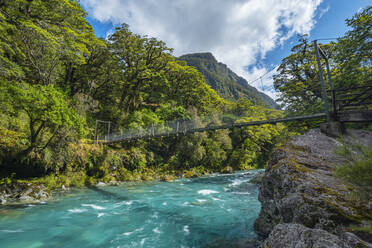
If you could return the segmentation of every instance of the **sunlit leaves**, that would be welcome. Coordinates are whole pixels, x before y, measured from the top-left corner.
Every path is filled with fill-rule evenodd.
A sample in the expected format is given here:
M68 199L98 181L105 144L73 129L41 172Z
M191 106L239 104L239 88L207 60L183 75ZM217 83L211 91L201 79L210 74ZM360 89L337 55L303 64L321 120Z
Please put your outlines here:
M24 75L22 79L34 84L66 84L70 83L70 78L66 76L65 66L75 67L86 63L87 58L90 54L90 48L100 41L95 36L92 28L85 19L86 14L77 1L66 0L62 1L52 0L53 1L37 0L30 1L16 0L7 2L1 6L0 27L0 33L2 33L0 40L0 44L6 44L12 48L6 50L11 52L2 52L0 47L0 58L8 64L5 68L9 66L9 61L22 66L21 68ZM6 74L11 75L22 75L22 73L17 73L16 68L12 67L13 71Z
M3 104L9 104L11 105L13 113L8 113L17 115L24 114L27 116L28 128L27 132L29 137L29 141L28 146L31 148L38 148L45 149L49 144L54 135L63 128L68 129L75 129L77 133L84 134L84 122L68 104L66 97L63 93L52 85L44 86L39 85L33 86L26 84L21 84L11 85L2 81L1 85L2 97Z
M335 61L338 63L337 69L338 69L336 76L336 83L340 88L344 88L352 86L361 86L365 84L371 84L372 80L372 44L371 40L372 32L371 34L372 26L372 7L368 7L356 14L353 18L346 20L347 25L353 29L347 32L345 36L338 40L336 47Z

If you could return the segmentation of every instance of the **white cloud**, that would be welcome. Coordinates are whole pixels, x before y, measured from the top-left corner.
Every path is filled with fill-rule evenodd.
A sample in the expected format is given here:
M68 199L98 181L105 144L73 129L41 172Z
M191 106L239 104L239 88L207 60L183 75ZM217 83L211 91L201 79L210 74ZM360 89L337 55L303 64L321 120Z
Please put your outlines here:
M176 57L185 53L204 52L211 51L218 60L226 64L235 72L250 81L268 71L255 65L265 57L267 52L272 50L294 35L299 34L309 33L315 23L315 11L323 0L81 0L82 4L87 10L91 17L103 22L110 21L116 24L127 23L134 32L160 39L166 42L168 46L174 48ZM253 70L248 71L244 70L244 66L253 66ZM272 85L272 80L265 80L265 84Z

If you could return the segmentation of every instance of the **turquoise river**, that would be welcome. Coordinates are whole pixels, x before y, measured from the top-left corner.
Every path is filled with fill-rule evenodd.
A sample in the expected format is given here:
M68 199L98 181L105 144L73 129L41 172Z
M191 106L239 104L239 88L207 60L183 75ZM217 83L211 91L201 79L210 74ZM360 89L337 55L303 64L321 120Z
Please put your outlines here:
M0 248L32 248L69 247L73 248L94 247L103 247L123 248L128 247L175 248L198 247L227 247L240 240L254 238L253 223L257 217L261 206L257 199L258 187L247 182L258 171L249 171L225 175L215 174L201 178L189 179L180 179L173 182L128 183L115 187L108 186L80 189L74 189L62 194L55 194L53 200L46 203L8 207L0 207Z

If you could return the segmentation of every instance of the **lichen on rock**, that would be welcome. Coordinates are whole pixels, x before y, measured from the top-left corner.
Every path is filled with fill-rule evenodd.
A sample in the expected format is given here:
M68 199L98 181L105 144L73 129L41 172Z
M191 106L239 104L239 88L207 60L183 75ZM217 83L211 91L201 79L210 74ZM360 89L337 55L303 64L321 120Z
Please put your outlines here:
M337 166L345 162L345 159L334 152L342 143L321 133L320 130L312 130L305 134L294 138L283 147L275 151L272 156L261 183L259 191L259 199L263 205L259 216L254 225L256 232L263 237L271 236L271 240L275 237L271 234L275 229L279 234L277 224L292 223L300 224L305 228L322 231L339 238L346 232L348 226L361 223L366 220L372 220L372 213L371 204L365 204L352 196L356 186L335 177L332 172ZM343 138L347 143L357 142L362 145L372 145L372 132L352 130ZM313 247L311 246L280 246L284 247ZM348 246L328 246L332 247L350 247ZM319 231L310 231L315 235ZM324 245L319 247L329 247Z
M350 233L346 233L340 237L321 229L311 229L299 224L277 224L268 237L264 242L261 247L264 248L308 248L312 247L337 248L345 248L364 247L368 247L368 244L362 241L357 237Z

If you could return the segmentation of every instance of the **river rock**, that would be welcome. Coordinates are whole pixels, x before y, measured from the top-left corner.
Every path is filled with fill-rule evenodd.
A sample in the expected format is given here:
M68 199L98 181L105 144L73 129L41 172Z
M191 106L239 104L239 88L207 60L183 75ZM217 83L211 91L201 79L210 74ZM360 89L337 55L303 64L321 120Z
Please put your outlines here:
M165 175L161 177L161 180L167 182L173 182L175 179L175 177L171 175Z
M227 167L222 168L220 172L224 174L230 174L234 173L234 169L230 166L225 166Z
M102 187L107 186L106 183L102 182L99 182L94 186L98 187Z
M277 224L268 237L264 242L261 247L264 248L311 248L316 247L323 248L348 248L365 247L369 245L359 239L354 235L350 233L346 233L346 234L339 237L324 230L320 229L311 229L299 224Z
M28 184L28 187L20 193L17 197L19 200L24 201L30 202L35 201L41 201L45 200L49 198L49 192L47 192L47 190L44 185L40 185Z
M9 203L31 203L38 202L46 200L50 198L50 193L48 189L43 185L39 184L27 183L23 183L13 182L9 184L4 184L0 185L0 198L4 200L2 204Z
M256 174L247 182L254 184L260 184L264 175L264 172L260 172Z
M119 186L120 184L120 182L116 181L109 181L108 185L113 186Z
M330 238L334 236L340 237L350 225L359 225L365 220L371 220L372 212L371 204L366 204L354 198L353 193L357 186L353 185L333 176L333 169L345 162L345 158L335 154L334 150L343 145L337 140L325 135L318 130L312 130L305 134L294 138L284 146L274 151L259 188L259 201L263 204L258 218L255 222L254 227L258 234L265 238L274 230L278 224L289 223L296 223L311 229L321 229L325 232L314 231L308 232L314 241L318 235L328 232ZM344 138L346 143L358 143L364 145L372 145L372 132L352 130ZM279 226L271 236L269 244L273 244L275 238L279 238L286 233L285 228L292 230L303 230L298 226ZM294 246L272 246L276 247L296 247ZM329 247L324 245L316 247ZM295 246L299 247L309 247L307 246Z
M184 179L185 178L196 178L201 176L201 174L195 171L191 170L187 171L183 174Z

